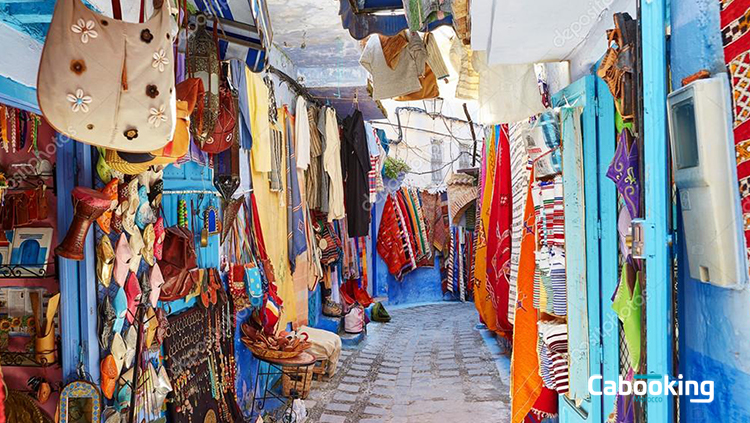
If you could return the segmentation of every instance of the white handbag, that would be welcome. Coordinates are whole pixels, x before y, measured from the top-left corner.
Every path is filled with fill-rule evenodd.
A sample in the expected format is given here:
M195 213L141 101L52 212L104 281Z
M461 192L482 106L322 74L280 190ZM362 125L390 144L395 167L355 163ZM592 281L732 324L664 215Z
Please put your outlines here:
M59 132L81 142L110 149L129 152L149 152L161 148L172 139L175 127L176 104L173 54L174 28L167 1L144 23L130 23L110 18L90 10L79 0L58 0L43 49L37 83L37 95L40 108L50 125Z

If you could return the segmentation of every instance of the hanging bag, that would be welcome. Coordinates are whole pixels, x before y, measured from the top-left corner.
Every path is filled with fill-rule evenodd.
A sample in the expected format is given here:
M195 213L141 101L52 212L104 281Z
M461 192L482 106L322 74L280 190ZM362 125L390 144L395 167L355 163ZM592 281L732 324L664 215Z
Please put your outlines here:
M173 226L166 229L165 237L163 245L163 259L158 261L164 280L160 293L159 300L164 301L172 301L186 297L193 289L197 281L197 259L193 234L189 229L179 226Z
M173 138L176 113L172 23L168 5L160 7L146 23L130 23L108 17L92 11L79 0L59 0L56 5L42 54L37 83L38 102L46 119L55 130L81 142L110 149L129 152L148 152L161 148Z
M219 93L219 112L213 133L206 141L198 146L206 153L217 154L227 150L237 143L238 135L238 93L230 86L227 78L222 71L221 81L221 85Z

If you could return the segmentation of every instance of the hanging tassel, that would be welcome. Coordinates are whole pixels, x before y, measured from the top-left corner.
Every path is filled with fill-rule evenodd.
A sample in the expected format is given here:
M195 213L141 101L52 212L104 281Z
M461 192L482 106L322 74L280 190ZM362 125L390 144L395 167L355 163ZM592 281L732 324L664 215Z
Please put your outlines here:
M23 150L25 146L26 138L28 131L28 112L22 111L19 114L19 126L20 130L19 145L18 149Z
M2 143L3 149L6 153L9 151L8 144L7 120L7 115L8 111L6 106L0 106L0 136L2 139Z
M11 153L16 153L17 139L17 114L15 108L9 108L10 133L10 141Z

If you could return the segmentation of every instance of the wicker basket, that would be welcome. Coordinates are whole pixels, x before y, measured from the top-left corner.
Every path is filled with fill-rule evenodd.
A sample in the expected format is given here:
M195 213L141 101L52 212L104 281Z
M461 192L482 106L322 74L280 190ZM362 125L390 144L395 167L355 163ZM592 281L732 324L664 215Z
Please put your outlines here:
M300 355L304 351L290 351L292 352L271 350L253 345L249 347L255 356L264 359L288 359L296 357Z
M297 398L306 399L310 392L313 376L314 365L302 367L283 367L282 382L283 395L287 397L292 397L293 395Z

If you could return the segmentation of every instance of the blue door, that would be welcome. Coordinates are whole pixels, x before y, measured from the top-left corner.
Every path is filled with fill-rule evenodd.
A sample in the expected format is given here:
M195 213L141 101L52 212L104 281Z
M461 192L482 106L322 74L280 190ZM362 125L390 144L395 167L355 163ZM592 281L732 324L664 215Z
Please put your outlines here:
M566 256L566 268L568 300L569 374L570 393L560 396L560 422L604 422L614 403L614 397L592 396L587 388L590 376L601 375L606 380L616 380L618 369L618 331L606 328L617 328L617 317L611 310L609 297L615 289L617 274L616 194L614 183L605 177L609 162L614 154L615 142L614 110L612 98L606 85L597 77L590 75L579 80L553 96L554 106L560 108L563 144L563 179L565 218L565 238L568 249Z

